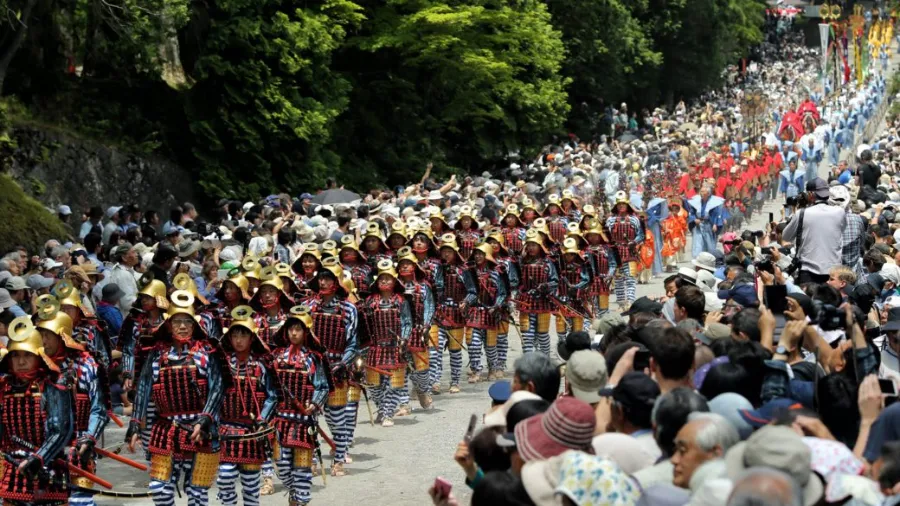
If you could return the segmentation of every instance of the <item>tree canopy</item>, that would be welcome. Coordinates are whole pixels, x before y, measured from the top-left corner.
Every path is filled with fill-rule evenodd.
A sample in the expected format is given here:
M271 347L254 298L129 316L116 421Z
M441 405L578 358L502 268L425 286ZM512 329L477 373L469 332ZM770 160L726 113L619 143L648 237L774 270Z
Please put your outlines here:
M121 145L164 154L192 170L207 197L252 197L284 189L295 191L318 186L331 175L353 188L416 180L427 161L444 171L481 171L507 162L511 154L534 155L552 136L574 131L584 138L597 133L597 121L606 105L626 101L632 110L691 97L719 84L725 65L736 63L762 40L765 0L325 0L310 3L285 0L72 0L0 0L0 93L15 96L33 115Z

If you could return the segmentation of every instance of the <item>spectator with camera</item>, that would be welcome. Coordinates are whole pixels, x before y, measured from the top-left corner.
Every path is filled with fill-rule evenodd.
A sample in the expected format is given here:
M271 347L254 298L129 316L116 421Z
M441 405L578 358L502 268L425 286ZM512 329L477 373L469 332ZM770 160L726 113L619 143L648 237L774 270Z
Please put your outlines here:
M824 283L828 281L829 271L832 266L841 264L843 230L846 222L846 212L839 207L827 205L830 193L828 184L820 177L807 184L808 197L811 205L801 210L787 223L783 236L786 241L795 241L794 269L799 270L795 275L796 282L801 285L808 283Z

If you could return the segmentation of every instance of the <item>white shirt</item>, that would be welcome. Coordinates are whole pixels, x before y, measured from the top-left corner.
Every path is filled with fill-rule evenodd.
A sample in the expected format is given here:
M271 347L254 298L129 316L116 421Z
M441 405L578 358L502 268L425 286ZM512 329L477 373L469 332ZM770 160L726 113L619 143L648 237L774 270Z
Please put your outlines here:
M124 293L119 303L119 307L123 315L127 315L135 301L138 293L137 280L137 275L132 268L125 267L124 265L118 263L105 271L106 277L94 287L93 294L96 300L102 300L102 290L105 285L109 283L115 283Z

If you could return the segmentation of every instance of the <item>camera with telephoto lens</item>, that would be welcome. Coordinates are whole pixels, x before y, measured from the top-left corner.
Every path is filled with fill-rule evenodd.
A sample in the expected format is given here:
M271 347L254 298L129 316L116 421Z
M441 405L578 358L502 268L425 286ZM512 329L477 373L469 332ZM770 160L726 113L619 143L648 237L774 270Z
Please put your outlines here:
M817 313L817 317L816 321L820 328L825 331L839 330L845 328L845 315L842 310L835 306L830 304L822 303L821 301L813 300Z
M770 254L763 254L761 259L754 263L755 267L758 272L766 272L775 275L774 263Z

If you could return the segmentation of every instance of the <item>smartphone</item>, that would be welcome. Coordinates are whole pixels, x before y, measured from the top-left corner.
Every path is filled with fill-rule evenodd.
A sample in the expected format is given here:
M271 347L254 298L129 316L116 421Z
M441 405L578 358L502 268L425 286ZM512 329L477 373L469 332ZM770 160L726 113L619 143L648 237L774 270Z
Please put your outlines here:
M452 488L452 484L447 480L441 477L436 477L433 485L438 499L445 499L449 498Z
M768 221L769 223L773 223L775 221L774 218L774 213L770 212L769 214L768 212Z
M879 379L878 382L883 396L889 396L896 397L898 394L896 386L893 380L889 379Z
M787 308L787 287L783 285L764 286L764 305L774 314L783 314Z
M466 432L464 436L464 441L469 442L472 438L474 436L474 432L476 427L478 418L476 414L472 414L470 418L468 426Z
M633 363L633 370L641 372L645 369L649 367L650 355L650 351L642 347L635 353Z

